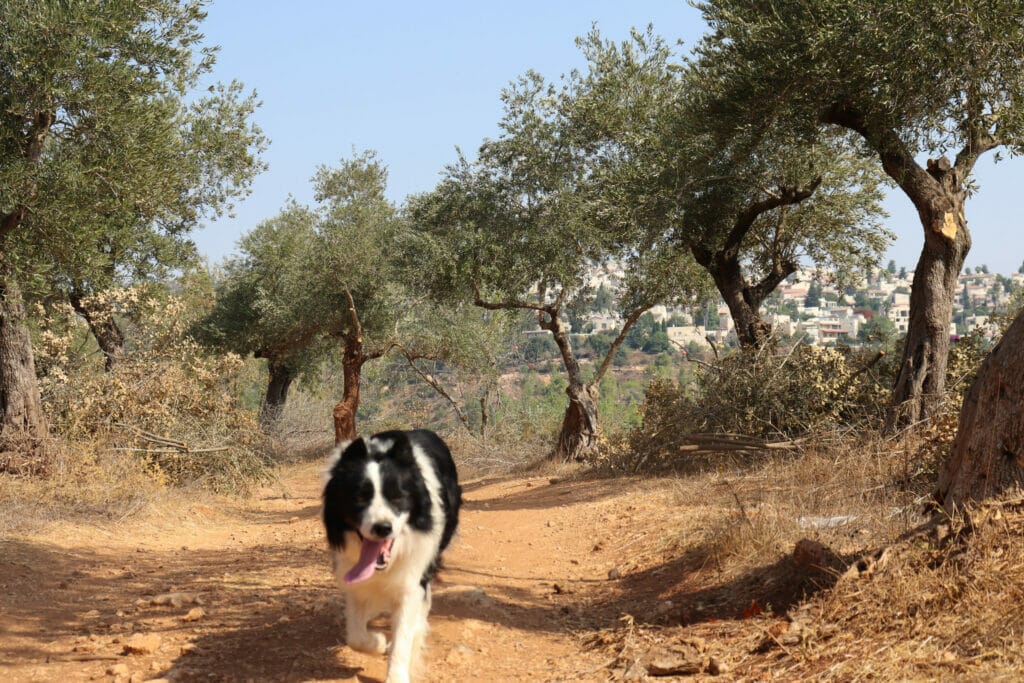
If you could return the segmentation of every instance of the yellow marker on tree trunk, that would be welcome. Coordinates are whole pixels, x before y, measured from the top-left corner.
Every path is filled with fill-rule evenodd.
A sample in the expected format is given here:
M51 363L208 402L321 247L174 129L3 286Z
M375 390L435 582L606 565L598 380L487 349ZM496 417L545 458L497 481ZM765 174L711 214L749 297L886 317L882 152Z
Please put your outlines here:
M955 239L957 231L957 224L953 213L945 212L943 218L941 225L937 226L938 231L947 238L951 240Z

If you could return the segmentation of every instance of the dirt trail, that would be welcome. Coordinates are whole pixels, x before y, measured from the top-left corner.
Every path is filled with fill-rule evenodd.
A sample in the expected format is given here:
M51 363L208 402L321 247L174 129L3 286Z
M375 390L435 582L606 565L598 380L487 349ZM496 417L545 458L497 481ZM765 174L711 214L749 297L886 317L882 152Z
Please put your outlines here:
M319 519L319 470L311 463L285 469L282 488L267 489L253 501L226 510L220 503L194 503L180 519L95 526L63 525L27 539L0 541L0 680L12 681L147 680L153 679L227 681L383 680L384 658L356 653L343 645L340 596L332 582ZM649 513L629 505L628 488L648 485L618 481L562 482L539 477L468 482L461 527L436 586L427 658L429 681L604 680L609 655L588 645L584 636L615 625L622 614L654 609L660 599L654 583L613 579L630 570L634 545L655 542ZM645 493L646 504L654 507L665 490Z

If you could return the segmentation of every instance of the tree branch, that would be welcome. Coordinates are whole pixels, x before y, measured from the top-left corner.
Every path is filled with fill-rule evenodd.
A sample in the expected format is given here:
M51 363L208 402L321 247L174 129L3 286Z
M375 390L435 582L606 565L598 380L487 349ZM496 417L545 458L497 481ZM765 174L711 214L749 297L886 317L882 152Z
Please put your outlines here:
M820 175L808 185L801 187L797 185L780 187L779 192L759 201L755 201L738 214L730 231L726 238L724 246L720 253L727 256L736 252L743 239L751 229L754 223L761 214L776 208L800 203L811 196L822 182Z
M642 315L652 307L649 305L634 310L627 318L617 336L611 344L601 364L595 374L593 381L595 385L599 384L603 378L611 364L614 357L624 341L629 331Z
M532 310L542 312L546 312L548 307L541 304L534 304L523 301L511 300L492 302L483 300L478 285L473 282L474 298L474 305L487 310L506 310L519 309Z
M423 371L415 362L416 358L414 354L400 345L396 345L400 352L406 359L408 364L413 371L438 394L449 403L456 414L457 418L462 422L466 429L470 430L468 417L458 403L438 381L431 375Z
M978 159L982 154L1002 145L1002 141L988 130L983 112L983 103L974 89L969 89L967 96L967 113L961 127L965 140L964 146L956 156L954 166L958 179L964 179L969 175Z
M872 126L860 111L848 104L837 103L823 111L820 118L822 122L841 126L858 133L879 156L886 174L893 179L919 209L925 208L918 203L925 197L938 191L937 180L916 162L913 155L893 129L879 129Z

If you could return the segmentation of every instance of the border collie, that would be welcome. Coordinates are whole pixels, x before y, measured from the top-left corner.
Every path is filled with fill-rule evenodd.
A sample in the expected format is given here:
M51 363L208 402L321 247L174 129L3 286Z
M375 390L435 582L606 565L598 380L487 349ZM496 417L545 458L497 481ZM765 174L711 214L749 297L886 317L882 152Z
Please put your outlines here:
M368 630L368 621L386 612L391 614L392 635L387 668L387 682L408 682L412 665L417 665L427 629L427 617L431 604L430 583L438 568L442 551L447 547L456 529L461 498L455 465L447 445L431 430L384 432L338 445L328 460L323 497L323 518L336 578L345 596L346 644L359 651L382 654L387 650L384 633Z

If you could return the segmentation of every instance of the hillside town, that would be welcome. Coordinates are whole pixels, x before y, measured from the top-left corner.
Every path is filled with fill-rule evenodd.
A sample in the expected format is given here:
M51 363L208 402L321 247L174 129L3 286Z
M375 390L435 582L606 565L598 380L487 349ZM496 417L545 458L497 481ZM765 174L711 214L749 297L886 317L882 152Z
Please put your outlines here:
M907 333L910 311L910 296L914 273L891 262L886 268L875 268L854 286L838 287L814 270L802 269L787 278L765 302L760 313L780 339L790 338L807 344L827 346L839 343L853 345ZM1014 296L1024 289L1024 272L1015 272L1007 276L990 272L986 266L965 269L959 277L958 292L949 331L952 340L971 332L991 337L996 330L990 319L993 313L1003 311ZM725 303L719 298L695 312L692 307L656 306L649 310L655 321L663 326L670 340L679 347L707 347L710 343L732 345L736 343L733 321ZM586 317L586 324L577 333L613 333L621 328L622 319L606 307L600 307ZM592 271L589 285L596 290L614 291L623 274L620 268L606 266Z

